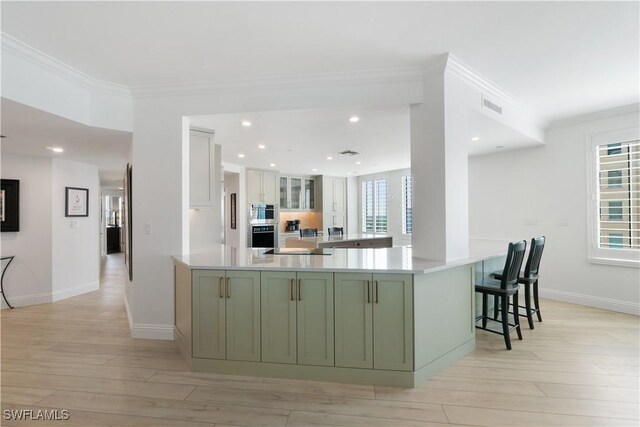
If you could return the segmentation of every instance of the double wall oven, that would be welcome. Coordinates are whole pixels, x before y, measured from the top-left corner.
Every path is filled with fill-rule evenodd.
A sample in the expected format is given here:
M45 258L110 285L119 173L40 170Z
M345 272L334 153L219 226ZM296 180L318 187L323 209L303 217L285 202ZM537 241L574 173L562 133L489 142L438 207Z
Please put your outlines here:
M250 247L257 248L273 248L277 246L277 209L276 205L264 204L259 203L250 205L249 220L249 225Z

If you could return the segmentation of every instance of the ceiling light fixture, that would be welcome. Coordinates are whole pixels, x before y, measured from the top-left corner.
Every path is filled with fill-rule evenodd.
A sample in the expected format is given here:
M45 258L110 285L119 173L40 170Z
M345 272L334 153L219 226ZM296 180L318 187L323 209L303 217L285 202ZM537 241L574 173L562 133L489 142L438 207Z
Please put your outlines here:
M479 141L480 138L478 137L473 137L472 136L471 141Z
M271 163L270 165L271 167L275 167L277 165L275 163Z
M362 163L359 161L357 161L356 164L359 165Z
M315 168L311 170L314 172L315 172L318 170Z
M260 149L264 149L267 147L263 144L259 144L258 147Z
M329 157L328 155L327 160L331 160L334 158L330 156Z
M349 176L353 174L350 172L347 173L348 177Z
M46 148L56 153L61 153L65 150L63 148L59 147L47 146Z
M244 154L240 153L238 155L239 158L243 158L246 156Z
M118 187L118 190L123 190L123 187Z
M246 127L250 127L252 124L251 122L247 120L243 120L241 123L242 126Z
M354 123L355 123L359 122L360 118L356 116L352 116L348 118L349 122Z

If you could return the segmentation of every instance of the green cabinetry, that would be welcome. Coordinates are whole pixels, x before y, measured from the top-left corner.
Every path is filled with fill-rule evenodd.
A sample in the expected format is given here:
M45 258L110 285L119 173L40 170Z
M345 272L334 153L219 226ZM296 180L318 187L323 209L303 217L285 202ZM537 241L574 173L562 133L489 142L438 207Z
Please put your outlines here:
M254 361L260 361L260 272L245 271L194 270L192 275L193 341L193 357L219 359Z
M334 334L333 289L333 273L325 273L297 272L297 330L298 365L334 366Z
M297 363L296 292L296 272L261 272L261 295L262 345L262 362L286 363L293 364Z
M398 274L335 273L335 296L336 366L388 370L413 371L413 343L412 276Z

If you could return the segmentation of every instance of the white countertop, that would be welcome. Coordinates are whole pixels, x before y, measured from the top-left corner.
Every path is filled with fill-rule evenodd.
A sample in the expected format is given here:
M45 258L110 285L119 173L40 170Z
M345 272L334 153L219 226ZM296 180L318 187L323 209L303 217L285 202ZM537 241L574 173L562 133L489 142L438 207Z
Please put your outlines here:
M266 270L285 271L317 271L350 272L363 271L381 273L428 273L506 255L508 242L504 241L472 239L470 243L470 252L467 258L447 262L413 258L411 247L359 249L350 249L334 248L331 255L267 255L263 253L268 249L237 248L219 244L209 252L173 256L174 260L192 269Z

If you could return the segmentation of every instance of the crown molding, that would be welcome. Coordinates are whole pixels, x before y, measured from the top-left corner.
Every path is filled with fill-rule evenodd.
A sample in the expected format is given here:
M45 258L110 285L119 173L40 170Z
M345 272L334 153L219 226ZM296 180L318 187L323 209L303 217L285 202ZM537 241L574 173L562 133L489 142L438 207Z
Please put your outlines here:
M483 93L489 94L509 104L541 124L545 122L530 107L518 98L514 96L498 85L487 79L478 72L455 56L450 53L446 56L446 70L450 72L464 81L471 86L477 89Z
M549 123L548 129L551 129L570 126L592 121L605 119L630 114L640 115L640 104L634 104L618 107L600 111L588 113L576 116L555 120Z
M131 98L131 91L127 86L103 81L91 77L83 73L55 58L1 31L0 36L2 52L11 53L39 68L63 78L88 90L113 96L126 97Z
M332 73L301 75L297 76L276 76L234 80L207 81L192 83L149 86L135 86L131 88L132 93L135 98L169 97L180 96L206 95L211 93L249 91L259 89L273 90L315 88L322 86L358 85L371 84L379 84L409 82L421 82L423 77L423 67L404 67L396 68L366 70Z

